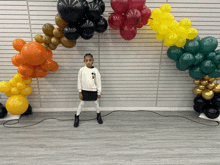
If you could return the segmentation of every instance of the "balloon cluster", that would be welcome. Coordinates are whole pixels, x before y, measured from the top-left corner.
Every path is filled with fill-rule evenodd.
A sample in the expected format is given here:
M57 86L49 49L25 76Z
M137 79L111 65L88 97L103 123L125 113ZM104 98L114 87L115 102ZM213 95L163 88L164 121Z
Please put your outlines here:
M68 23L64 28L64 34L67 39L73 41L77 40L80 36L84 39L87 40L92 38L95 32L101 33L105 32L108 26L107 20L103 17L101 15L105 10L105 3L101 0L92 0L94 1L88 3L86 0L58 0L57 7L58 13L61 18L66 22Z
M193 92L196 96L201 95L204 99L209 100L213 98L214 97L214 93L220 93L220 84L214 83L214 80L218 80L214 78L213 78L208 75L205 76L201 79L196 79L192 82L197 85L193 90Z
M206 100L201 96L197 96L194 100L194 109L195 111L200 113L204 113L206 116L207 117L211 119L215 119L215 118L219 117L220 100L220 94L215 94L215 96L210 100Z
M47 71L51 71L53 72L57 70L58 68L58 64L54 61L51 59L53 55L51 50L49 49L46 50L44 46L37 42L31 42L27 43L22 39L15 39L12 44L15 50L16 50L20 52L13 56L11 60L14 65L18 67L17 71L22 75L22 79L27 80L30 78L43 77L47 75Z
M173 46L174 44L178 47L182 47L186 44L186 39L190 39L191 40L195 38L198 34L198 31L194 28L190 28L191 26L191 20L187 18L182 19L179 23L177 22L172 14L170 14L171 8L172 7L168 4L164 4L159 8L157 8L152 11L151 18L148 23L151 29L157 32L156 36L158 40L164 40L164 44L167 46Z
M137 32L137 28L142 28L142 26L147 24L149 19L151 15L151 10L146 6L145 5L146 0L111 0L111 6L115 13L110 15L108 19L109 26L113 28L114 29L120 29L120 34L122 38L126 40L130 40L134 38L135 37Z
M200 40L199 36L196 37L196 38L192 40L188 40L183 49L176 46L173 46L168 49L167 54L169 58L177 62L176 65L177 69L184 71L188 69L189 69L189 75L194 79L200 79L204 77L207 74L214 78L216 78L220 77L220 50L214 50L218 47L218 42L216 38L209 36L204 38Z

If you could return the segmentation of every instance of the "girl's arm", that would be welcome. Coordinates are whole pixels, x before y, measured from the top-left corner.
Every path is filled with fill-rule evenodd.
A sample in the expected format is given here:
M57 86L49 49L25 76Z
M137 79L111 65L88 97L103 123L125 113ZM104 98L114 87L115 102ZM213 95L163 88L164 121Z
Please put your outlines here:
M100 96L101 94L101 88L102 90L101 83L101 76L98 70L97 69L96 80L97 90L99 98L102 96Z

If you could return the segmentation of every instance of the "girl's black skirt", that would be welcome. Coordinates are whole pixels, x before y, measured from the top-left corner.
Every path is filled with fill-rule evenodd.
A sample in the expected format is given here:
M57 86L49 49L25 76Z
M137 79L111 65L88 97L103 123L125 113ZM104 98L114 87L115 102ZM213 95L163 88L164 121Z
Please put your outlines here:
M83 100L84 101L96 101L97 99L97 95L98 97L97 92L98 91L88 91L82 90Z

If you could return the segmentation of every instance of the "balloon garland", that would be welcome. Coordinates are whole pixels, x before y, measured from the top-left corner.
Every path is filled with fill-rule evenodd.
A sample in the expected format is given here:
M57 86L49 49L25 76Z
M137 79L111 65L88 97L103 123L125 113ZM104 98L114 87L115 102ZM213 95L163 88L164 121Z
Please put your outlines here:
M3 118L8 112L15 115L32 113L32 109L25 96L30 95L32 91L31 83L33 78L42 77L46 76L48 71L56 71L59 65L51 59L53 55L51 50L55 50L60 43L65 47L70 48L76 46L76 41L80 36L87 40L92 38L95 31L99 33L105 32L109 24L112 29L120 29L120 36L126 40L132 40L136 35L136 29L148 24L153 31L157 32L156 36L158 40L164 40L164 44L169 47L167 53L168 57L176 62L177 69L184 71L189 69L189 75L194 79L194 84L198 85L192 90L196 96L194 100L194 110L198 112L203 113L210 119L214 119L219 116L220 100L220 84L215 84L213 80L218 80L220 76L220 50L214 50L218 47L218 42L216 38L209 36L202 39L198 36L198 32L195 28L191 28L191 22L187 17L177 22L172 14L170 14L171 8L170 4L164 4L160 7L151 11L145 4L146 0L111 0L111 6L115 13L111 14L108 19L108 23L101 15L105 9L105 3L101 0L94 0L88 3L86 0L58 0L57 7L58 13L55 17L55 22L58 27L56 28L51 24L48 23L43 25L42 29L44 36L38 34L34 37L36 42L31 42L27 43L21 39L15 39L12 44L15 50L19 51L11 60L14 65L18 67L18 72L9 82L5 81L0 81L0 91L10 98L6 101L6 108L0 103L0 118Z

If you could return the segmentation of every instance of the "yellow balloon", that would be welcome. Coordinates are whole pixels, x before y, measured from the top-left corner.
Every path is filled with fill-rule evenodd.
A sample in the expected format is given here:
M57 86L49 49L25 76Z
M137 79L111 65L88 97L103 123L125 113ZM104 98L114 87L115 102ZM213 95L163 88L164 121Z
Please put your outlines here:
M20 91L19 91L17 87L12 87L11 90L10 90L13 95L15 95L19 94Z
M8 97L11 97L13 95L10 90L4 94Z
M166 42L165 43L165 39L164 42L165 46L169 47L172 46L174 45Z
M173 21L175 20L175 18L173 14L168 13L167 18L168 20Z
M12 96L7 100L6 104L6 108L9 113L13 115L20 115L24 113L27 109L29 104L27 98L26 100L25 96L21 95L14 95Z
M172 21L168 20L165 20L160 23L169 27Z
M179 26L181 26L185 28L186 29L190 28L191 26L191 20L187 18L185 18L181 20L179 24Z
M20 91L20 89L24 89L26 86L27 85L23 82L19 82L17 83L17 87Z
M179 23L175 20L171 21L171 22L169 26L170 29L174 31L179 27Z
M207 100L211 100L214 96L214 94L213 90L207 89L205 89L202 93L202 97Z
M20 90L20 94L22 95L26 95L24 96L29 95L33 92L33 91L32 87L30 85L26 85L26 87L25 88Z
M160 25L159 30L158 28L158 32L162 35L166 35L169 31L169 29L167 25L162 25L164 24Z
M13 78L9 80L9 82L12 87L16 87L17 85L17 83L15 79Z
M32 78L27 79L29 80L24 80L22 81L26 84L31 84L32 82Z
M16 74L15 73L14 78L16 82L20 82L24 79L21 78L21 74L17 73L19 74Z
M159 14L160 16L161 10L157 8L153 10L151 14L151 18L153 18L153 20L159 20L160 19Z
M156 37L157 39L161 41L164 40L164 35L162 35L158 33L157 32Z
M174 45L178 38L177 34L173 32L168 33L166 36L165 34L164 41L164 42L170 45Z
M194 28L190 28L188 32L188 34L187 39L191 40L195 38L196 38L197 34L198 36L198 31Z
M187 30L183 27L181 26L180 26L176 28L175 31L179 37L184 38L186 38L188 34Z
M177 41L175 43L176 46L179 47L183 47L186 43L186 39L179 37L178 37Z
M11 86L9 82L5 81L1 81L0 84L0 92L4 92L2 93L8 92L11 88Z
M171 9L171 8L170 4L166 4L168 3L161 5L160 9L161 11L166 13L170 13Z
M159 26L160 28L160 23L157 21L153 20L153 22L152 20L149 26L152 30L157 31L158 31Z

